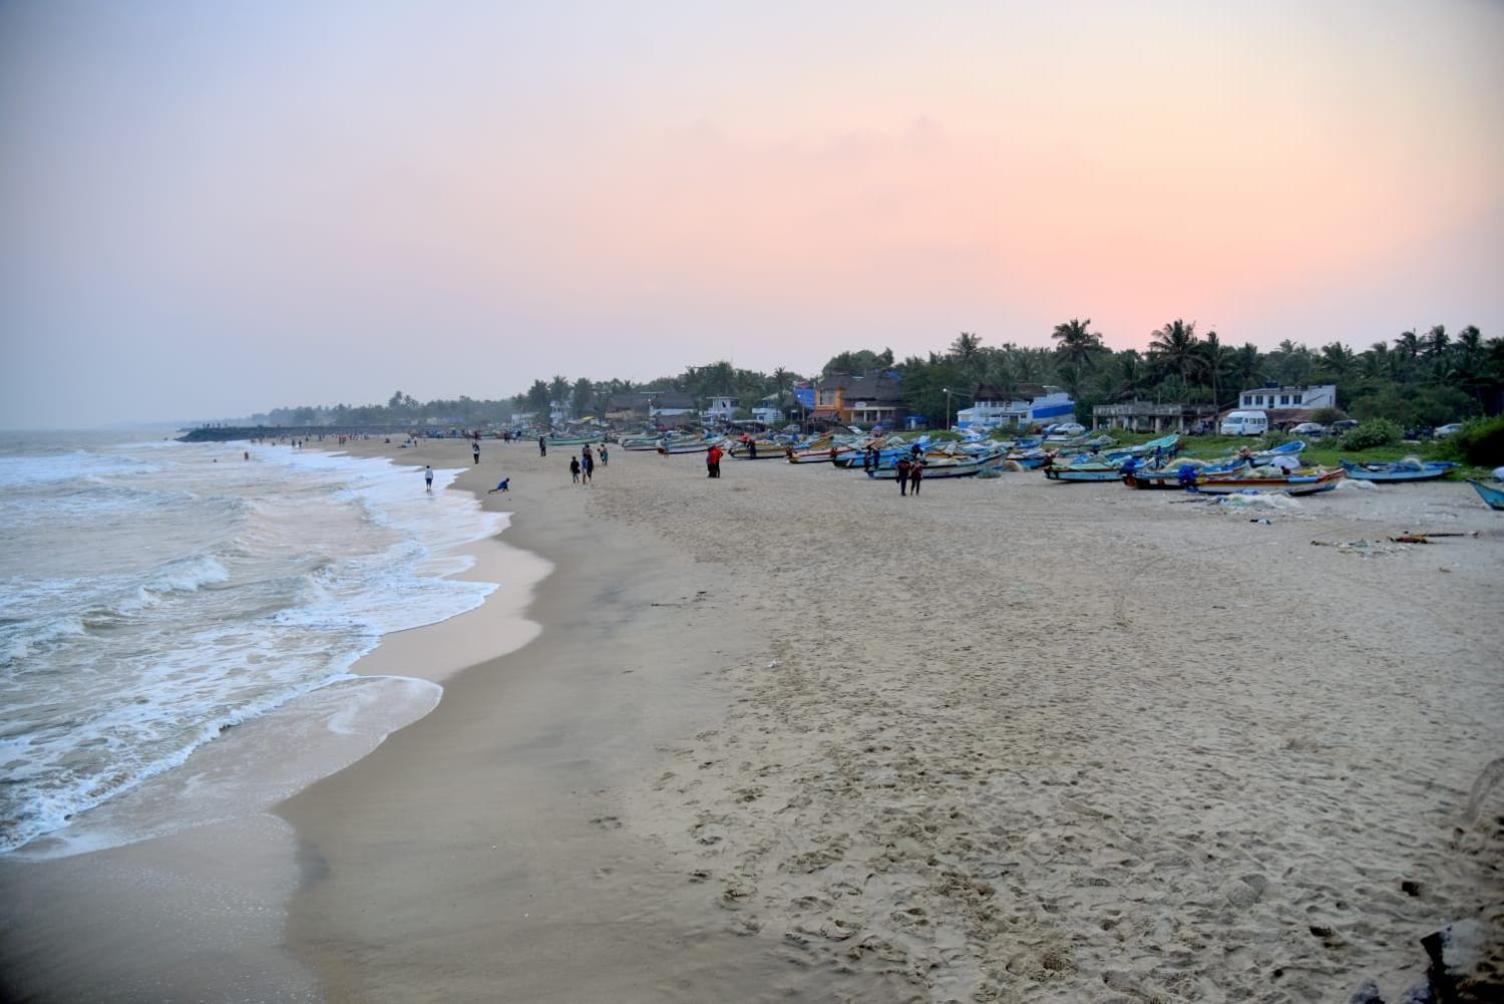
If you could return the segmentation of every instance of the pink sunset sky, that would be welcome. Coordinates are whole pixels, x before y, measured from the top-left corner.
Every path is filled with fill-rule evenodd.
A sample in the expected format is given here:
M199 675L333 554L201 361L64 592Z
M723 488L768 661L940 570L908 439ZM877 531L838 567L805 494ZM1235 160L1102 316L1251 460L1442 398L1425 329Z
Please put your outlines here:
M540 376L647 378L726 357L747 368L813 371L840 349L890 346L900 356L941 349L962 329L996 343L1045 344L1055 322L1088 316L1113 347L1144 346L1153 327L1180 316L1233 342L1344 341L1360 348L1414 326L1478 324L1489 337L1504 329L1504 4L1464 1L1427 3L732 4L12 3L0 8L0 319L7 362L0 380L0 426L234 416L281 404L382 401L397 387L418 397L512 395Z

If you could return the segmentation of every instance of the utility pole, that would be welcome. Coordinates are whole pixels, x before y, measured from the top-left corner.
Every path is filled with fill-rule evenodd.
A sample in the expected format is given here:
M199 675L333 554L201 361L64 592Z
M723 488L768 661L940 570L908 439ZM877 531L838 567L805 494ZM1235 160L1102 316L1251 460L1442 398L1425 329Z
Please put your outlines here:
M947 387L942 389L946 396L945 431L949 431L950 426L951 389Z

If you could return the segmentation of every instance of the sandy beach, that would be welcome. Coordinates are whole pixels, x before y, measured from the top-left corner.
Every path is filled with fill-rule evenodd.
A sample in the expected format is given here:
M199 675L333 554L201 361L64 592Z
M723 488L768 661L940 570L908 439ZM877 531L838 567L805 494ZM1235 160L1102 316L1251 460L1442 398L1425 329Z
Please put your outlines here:
M442 679L439 706L359 760L235 831L275 830L276 862L296 857L295 881L243 878L280 923L253 966L233 943L188 945L140 996L230 996L211 974L228 960L239 988L333 1000L1341 1000L1367 977L1395 995L1425 972L1419 938L1452 919L1504 922L1499 790L1468 812L1469 788L1504 747L1499 573L1504 527L1462 483L1349 491L1243 508L1109 485L1054 485L1035 473L927 484L920 499L830 468L728 460L721 481L706 480L701 459L615 451L590 488L569 484L566 450L490 443L455 488L480 491L511 475L513 492L482 498L514 516L502 539L550 563L526 613L542 630L520 647L502 603L381 645L377 672ZM180 844L197 842L201 874L228 881L245 842L196 832L6 872L8 886L29 889L38 920L7 954L23 962L22 996L61 1000L55 978L65 956L103 978L126 952L162 953L150 936L102 929L131 904L128 886L105 902L77 887L102 857L184 861ZM448 467L469 463L465 443L437 440L414 450L357 442L353 451ZM1387 540L1405 530L1462 533L1417 546Z

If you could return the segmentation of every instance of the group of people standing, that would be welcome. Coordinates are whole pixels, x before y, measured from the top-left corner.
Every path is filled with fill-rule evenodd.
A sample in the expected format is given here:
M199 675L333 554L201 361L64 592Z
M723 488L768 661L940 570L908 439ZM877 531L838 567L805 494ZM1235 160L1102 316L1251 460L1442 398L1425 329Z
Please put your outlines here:
M570 466L572 482L586 484L591 483L596 462L596 455L589 443L581 447L581 454L577 457L571 457ZM608 466L609 455L607 445L603 442L599 449L599 462L602 467ZM542 441L540 438L540 449Z
M923 476L924 462L922 458L918 456L911 458L906 456L900 458L896 465L897 480L900 488L901 496L911 494L915 496L919 494Z

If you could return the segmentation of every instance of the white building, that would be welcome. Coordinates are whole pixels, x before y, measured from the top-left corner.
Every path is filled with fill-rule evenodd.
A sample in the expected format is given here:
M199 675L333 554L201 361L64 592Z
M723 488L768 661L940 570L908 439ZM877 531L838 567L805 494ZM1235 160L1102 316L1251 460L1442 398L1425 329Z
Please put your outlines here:
M1337 407L1336 385L1316 385L1312 386L1269 386L1241 391L1239 398L1239 408L1264 410L1277 409L1294 409L1309 410Z
M728 421L733 419L738 408L738 398L730 396L715 396L710 399L710 405L702 412L704 418L717 420Z
M779 425L783 420L782 412L778 408L764 406L752 409L752 415L754 420L769 426Z
M1003 426L1027 426L1033 424L1047 424L1068 419L1074 414L1075 404L1069 393L1058 388L1038 385L1021 385L1015 394L1005 395L990 386L983 385L976 388L973 405L956 413L956 427L962 430L986 431Z

